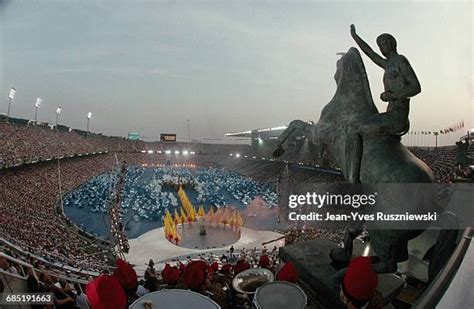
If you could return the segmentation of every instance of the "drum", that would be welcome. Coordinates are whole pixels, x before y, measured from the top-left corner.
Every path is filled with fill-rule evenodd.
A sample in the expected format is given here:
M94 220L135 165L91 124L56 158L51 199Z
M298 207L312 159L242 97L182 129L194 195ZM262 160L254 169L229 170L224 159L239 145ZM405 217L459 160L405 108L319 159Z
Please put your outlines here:
M209 298L198 293L187 290L174 289L172 290L163 290L150 293L143 296L135 301L129 308L132 309L143 309L145 308L144 304L148 303L152 303L154 308L179 309L187 308L206 309L222 309L219 305Z
M301 288L294 284L282 281L274 281L266 284L257 289L252 302L252 308L257 309L302 309L306 308L307 302L307 297Z
M274 281L274 275L270 270L263 268L257 268L255 269L248 269L237 274L234 278L232 282L233 288L238 292L244 294L254 294L257 289L264 284Z

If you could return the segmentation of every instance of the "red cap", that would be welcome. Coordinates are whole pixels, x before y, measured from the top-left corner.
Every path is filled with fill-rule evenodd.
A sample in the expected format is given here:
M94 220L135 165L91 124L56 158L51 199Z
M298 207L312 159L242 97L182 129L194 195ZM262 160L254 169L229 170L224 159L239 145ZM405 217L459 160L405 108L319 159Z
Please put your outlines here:
M343 289L347 297L363 301L370 300L373 296L375 292L378 285L378 278L377 274L373 271L370 257L355 257L351 262L344 276L343 283Z
M90 303L94 309L107 309L111 308L122 309L126 308L127 304L127 301L125 293L118 280L115 276L107 275L101 275L91 282L86 285L86 293Z
M184 274L184 282L186 286L192 290L197 291L199 290L201 286L204 282L206 277L207 264L202 260L200 261L191 261L186 267Z
M260 257L259 262L260 267L265 268L268 266L269 266L270 262L269 256L265 254Z
M218 271L218 268L219 266L217 262L214 262L214 263L210 265L209 270L209 271L213 273Z
M114 271L113 275L117 278L121 285L124 289L132 289L136 287L138 283L137 279L137 275L135 271L132 266L125 261L121 259L117 259L116 263L117 267Z
M234 268L234 274L236 275L241 272L250 268L250 267L249 263L245 260L239 260L236 264Z
M173 285L177 284L178 281L180 276L180 271L177 266L170 267L170 265L166 263L165 267L161 273L161 275L163 278L163 280L166 284Z
M231 273L232 268L233 268L231 264L226 264L222 266L219 272L225 275L230 275Z
M298 280L298 273L296 268L292 262L287 262L281 269L276 276L278 281L285 281L289 282L294 283Z

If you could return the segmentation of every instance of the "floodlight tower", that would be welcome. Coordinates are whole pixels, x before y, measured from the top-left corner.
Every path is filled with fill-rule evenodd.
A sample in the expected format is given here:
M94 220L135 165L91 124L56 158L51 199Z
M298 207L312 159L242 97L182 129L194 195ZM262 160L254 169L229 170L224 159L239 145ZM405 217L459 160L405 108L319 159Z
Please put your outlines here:
M58 126L58 122L59 118L62 108L60 105L58 108L57 106L56 115L56 127Z
M88 112L87 117L87 136L89 133L89 122L92 116L92 113L90 112Z
M8 98L9 98L8 108L7 115L7 119L9 119L10 113L11 102L14 98L16 91L17 90L13 87L11 87Z
M34 119L36 125L37 123L37 114L38 110L41 105L42 99L38 97L36 100L35 105L35 114Z
M191 132L190 125L190 121L191 120L187 119L188 131L188 142L191 142Z

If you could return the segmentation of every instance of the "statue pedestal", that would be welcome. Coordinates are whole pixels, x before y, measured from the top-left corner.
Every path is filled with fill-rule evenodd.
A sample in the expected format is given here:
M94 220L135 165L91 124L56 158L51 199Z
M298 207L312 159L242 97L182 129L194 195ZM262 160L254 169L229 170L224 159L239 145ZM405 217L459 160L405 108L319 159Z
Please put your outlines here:
M299 284L304 290L308 297L323 308L329 308L342 309L346 307L339 300L340 286L336 283L329 280L338 272L331 264L331 260L329 256L330 249L339 247L332 242L324 239L317 239L311 241L301 242L280 248L279 253L282 260L286 262L290 261L294 263L299 273ZM381 293L386 304L392 300L401 290L404 284L404 280L392 274L381 274L379 277L379 284L378 289ZM354 256L359 256L366 245L354 240Z
M331 260L328 254L332 248L337 248L337 245L327 240L320 239L310 241L302 242L280 248L279 253L282 260L286 262L292 261L297 268L299 275L299 283L304 290L308 297L325 308L346 308L339 300L339 287L333 287L329 279L336 274L337 270L331 266Z

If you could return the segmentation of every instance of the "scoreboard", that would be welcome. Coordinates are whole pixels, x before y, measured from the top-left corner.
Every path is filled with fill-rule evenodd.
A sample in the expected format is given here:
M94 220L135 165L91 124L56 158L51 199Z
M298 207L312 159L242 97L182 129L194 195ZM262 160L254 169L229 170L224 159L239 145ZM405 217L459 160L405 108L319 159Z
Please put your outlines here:
M163 142L176 142L176 134L173 134L163 133L161 134L160 135L160 141Z
M136 132L129 132L128 135L128 139L131 140L140 140L140 134Z

